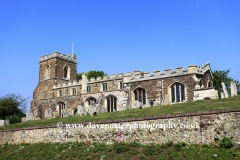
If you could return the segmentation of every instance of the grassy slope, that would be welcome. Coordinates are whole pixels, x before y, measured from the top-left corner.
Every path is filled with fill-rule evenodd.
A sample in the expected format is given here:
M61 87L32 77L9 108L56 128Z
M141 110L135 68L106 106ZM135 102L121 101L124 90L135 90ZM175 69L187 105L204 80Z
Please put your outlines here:
M226 99L222 99L212 100L193 102L177 104L165 106L159 106L140 109L134 109L115 112L98 114L97 116L92 117L89 115L81 117L82 116L76 116L60 118L46 119L37 120L33 121L29 121L24 123L19 123L0 127L0 130L12 129L15 128L34 127L38 126L55 125L59 122L61 122L64 124L74 123L87 122L99 121L117 119L132 118L149 116L158 115L172 114L177 113L192 112L201 111L212 110L230 108L235 108L240 107L240 96L235 96L237 97L233 97Z
M0 159L15 159L13 160L22 159L32 159L36 160L37 159L41 160L50 159L69 159L94 160L98 160L102 159L107 160L148 160L157 159L170 160L174 159L183 160L181 159L188 160L221 159L227 159L227 160L240 158L240 145L237 147L227 149L218 147L214 144L206 145L201 146L192 144L193 145L186 145L183 143L178 143L174 144L171 142L159 145L142 145L138 143L134 142L130 143L116 143L112 145L107 145L103 143L95 143L91 145L76 142L72 143L66 142L68 143L49 143L27 144L10 145L6 144L0 146Z

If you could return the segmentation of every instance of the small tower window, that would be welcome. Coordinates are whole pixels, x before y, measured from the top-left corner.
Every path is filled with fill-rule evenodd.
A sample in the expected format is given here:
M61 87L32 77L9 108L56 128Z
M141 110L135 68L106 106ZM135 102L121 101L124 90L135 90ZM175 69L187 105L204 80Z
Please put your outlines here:
M45 79L51 78L50 77L50 66L48 64L45 69Z
M76 95L76 88L72 88L72 95Z
M59 90L59 97L63 96L62 95L62 90Z
M91 93L91 86L87 86L87 93Z
M103 91L107 91L107 83L104 83L103 86Z
M124 82L120 81L120 89L123 89L123 83Z

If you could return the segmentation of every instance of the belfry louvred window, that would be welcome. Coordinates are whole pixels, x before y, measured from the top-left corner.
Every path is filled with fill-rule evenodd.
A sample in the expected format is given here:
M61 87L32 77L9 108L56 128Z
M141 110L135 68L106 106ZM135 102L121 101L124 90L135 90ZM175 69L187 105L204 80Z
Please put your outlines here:
M67 73L68 71L66 65L64 68L64 78L67 78Z

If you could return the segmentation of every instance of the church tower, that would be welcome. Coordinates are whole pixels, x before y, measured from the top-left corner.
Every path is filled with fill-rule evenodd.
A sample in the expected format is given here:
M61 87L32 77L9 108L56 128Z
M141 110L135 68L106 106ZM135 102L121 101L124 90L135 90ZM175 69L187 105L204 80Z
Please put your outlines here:
M38 85L34 91L33 95L33 99L37 100L44 99L52 98L56 97L53 92L53 85L60 83L67 83L71 81L77 80L77 66L76 68L77 62L76 55L74 54L70 54L67 56L58 52L55 52L41 57L39 62L40 66L39 75L39 80Z

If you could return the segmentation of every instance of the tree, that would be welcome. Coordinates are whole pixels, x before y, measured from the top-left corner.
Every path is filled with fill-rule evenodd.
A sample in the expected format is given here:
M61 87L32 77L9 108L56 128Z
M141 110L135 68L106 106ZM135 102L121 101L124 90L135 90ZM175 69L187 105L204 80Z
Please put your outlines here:
M98 71L92 70L90 71L88 71L87 74L87 78L89 79L93 77L98 78L96 77L101 76L103 79L104 74L105 75L103 71L99 71L98 69ZM82 79L82 75L84 72L80 73L77 73L77 80L81 80Z
M85 72L80 72L82 73L77 73L77 81L81 80L82 78L82 74Z
M6 94L6 95L0 98L0 119L5 119L10 117L11 115L12 117L19 116L24 116L25 114L26 107L27 103L26 99L25 99L19 94Z
M223 91L222 87L221 82L224 82L226 86L227 90L229 94L231 93L231 89L230 88L231 82L235 82L237 86L238 89L240 86L239 81L235 79L228 76L229 72L230 74L230 69L226 70L228 71L222 70L218 70L220 71L214 70L213 75L213 84L216 88L218 90L219 96L221 91L222 93Z

